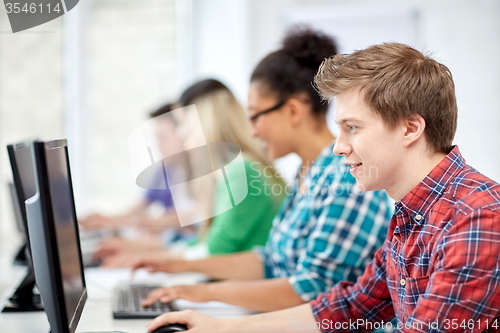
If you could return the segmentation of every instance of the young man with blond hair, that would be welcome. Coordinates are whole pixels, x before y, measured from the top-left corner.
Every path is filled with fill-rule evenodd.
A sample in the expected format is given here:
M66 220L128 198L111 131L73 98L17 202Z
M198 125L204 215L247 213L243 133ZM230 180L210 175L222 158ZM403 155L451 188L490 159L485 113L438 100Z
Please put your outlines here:
M336 96L337 108L336 120L340 127L340 133L334 148L334 154L344 155L358 184L366 190L384 190L397 202L385 243L357 282L340 282L327 294L323 294L310 303L286 310L233 320L218 320L189 311L162 315L147 326L150 330L164 324L177 322L187 324L190 333L213 332L294 332L302 330L321 332L368 331L389 326L392 319L397 318L397 330L407 332L440 332L455 331L478 332L500 332L500 186L468 165L452 142L456 130L457 108L452 76L447 67L404 44L390 43L374 46L346 55L339 55L324 61L316 77L316 84L324 97L330 99Z

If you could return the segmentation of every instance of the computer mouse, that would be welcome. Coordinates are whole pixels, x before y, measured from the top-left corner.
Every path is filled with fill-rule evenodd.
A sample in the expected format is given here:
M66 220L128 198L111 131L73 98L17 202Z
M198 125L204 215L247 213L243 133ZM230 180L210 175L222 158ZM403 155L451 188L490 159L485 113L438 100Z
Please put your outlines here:
M187 326L182 324L171 324L163 326L157 328L156 330L149 332L150 333L168 333L179 332L183 332L188 330Z

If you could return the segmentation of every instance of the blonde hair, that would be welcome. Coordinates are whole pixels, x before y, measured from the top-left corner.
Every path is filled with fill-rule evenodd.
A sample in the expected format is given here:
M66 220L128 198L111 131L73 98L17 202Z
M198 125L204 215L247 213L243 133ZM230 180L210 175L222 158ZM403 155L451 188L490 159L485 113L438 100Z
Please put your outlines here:
M267 168L273 176L269 181L275 183L285 184L276 171L271 161L255 139L251 137L249 123L244 109L229 90L225 89L219 89L212 92L197 97L193 101L197 109L200 120L207 143L214 142L228 142L233 143L240 147L243 154L254 161L258 162L262 169ZM208 205L206 198L212 197L215 190L215 181L208 182L198 188L193 190L195 196L203 196ZM207 210L211 210L213 206L206 206L201 208Z
M272 163L265 153L259 146L257 141L250 136L250 126L243 108L230 91L221 89L194 99L194 104L196 105L202 126L207 142L230 142L234 143L240 147L243 153L264 166L272 166Z

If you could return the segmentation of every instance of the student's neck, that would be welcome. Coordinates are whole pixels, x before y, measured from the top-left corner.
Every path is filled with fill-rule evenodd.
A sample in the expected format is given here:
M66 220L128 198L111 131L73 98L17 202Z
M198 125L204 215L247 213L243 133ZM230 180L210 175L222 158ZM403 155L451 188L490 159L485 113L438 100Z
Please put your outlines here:
M302 163L301 170L306 172L316 159L324 148L328 146L335 138L329 130L325 123L317 131L303 135L297 138L298 141L296 145L295 153L302 159Z
M442 160L447 155L444 153L434 153L430 155L428 151L417 153L411 157L405 158L405 162L401 170L405 170L402 181L393 189L386 189L387 194L397 202L401 200L421 182L425 179L425 178Z

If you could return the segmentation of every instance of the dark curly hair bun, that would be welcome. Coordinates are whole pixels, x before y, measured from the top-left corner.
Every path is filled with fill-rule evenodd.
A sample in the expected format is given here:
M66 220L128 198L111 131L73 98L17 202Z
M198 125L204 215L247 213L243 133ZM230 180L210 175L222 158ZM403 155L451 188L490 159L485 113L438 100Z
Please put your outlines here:
M318 31L316 31L307 26L296 26L288 31L283 41L282 50L295 58L297 62L304 66L313 67L317 69L324 59L336 54L337 54L337 47L332 37Z
M268 55L257 65L252 74L251 78L251 82L257 81L265 86L268 91L276 94L281 101L285 101L293 95L300 93L306 93L309 97L313 112L317 115L325 115L327 111L328 107L321 98L318 93L314 88L313 83L314 77L323 60L337 54L337 47L333 38L322 33L314 30L309 27L301 25L292 27L287 33L282 44L282 48Z

